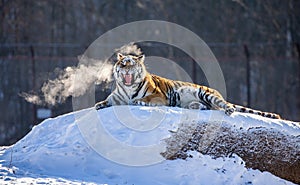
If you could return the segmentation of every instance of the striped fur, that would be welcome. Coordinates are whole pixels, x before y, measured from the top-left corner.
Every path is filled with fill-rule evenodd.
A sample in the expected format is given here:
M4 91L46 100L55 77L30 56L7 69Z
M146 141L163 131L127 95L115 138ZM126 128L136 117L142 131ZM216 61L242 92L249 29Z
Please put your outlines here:
M235 111L239 112L252 113L266 117L280 119L280 116L276 114L264 112L229 103L225 101L219 92L208 87L186 82L172 80L151 74L147 72L144 63L144 55L137 56L127 55L123 55L119 53L117 58L119 59L114 66L113 73L116 80L116 88L107 98L107 99L96 104L95 106L96 110L115 105L133 105L156 106L175 106L184 108L195 109L218 110L224 110L227 115L231 115Z

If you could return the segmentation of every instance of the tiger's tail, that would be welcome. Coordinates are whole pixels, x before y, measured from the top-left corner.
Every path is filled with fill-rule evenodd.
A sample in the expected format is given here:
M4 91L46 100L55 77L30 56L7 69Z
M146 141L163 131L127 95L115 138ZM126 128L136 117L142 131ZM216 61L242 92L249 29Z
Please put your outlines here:
M237 109L234 111L246 113L256 114L261 116L270 118L275 119L281 119L280 115L273 113L265 112L257 110L256 110L249 108L238 105L232 104L235 109Z

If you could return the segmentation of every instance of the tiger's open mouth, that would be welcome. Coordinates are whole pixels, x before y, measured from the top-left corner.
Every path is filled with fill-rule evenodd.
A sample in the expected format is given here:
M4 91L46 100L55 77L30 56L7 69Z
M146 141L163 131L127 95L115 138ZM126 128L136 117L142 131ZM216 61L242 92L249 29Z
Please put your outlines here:
M133 81L133 74L123 74L124 82L124 84L128 86L132 85Z

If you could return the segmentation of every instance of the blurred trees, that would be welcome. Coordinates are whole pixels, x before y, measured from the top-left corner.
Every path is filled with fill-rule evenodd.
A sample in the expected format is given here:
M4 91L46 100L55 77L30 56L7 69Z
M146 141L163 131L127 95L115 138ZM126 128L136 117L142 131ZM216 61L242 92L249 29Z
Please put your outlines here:
M201 37L209 45L219 61L225 76L229 101L240 104L247 105L246 57L244 48L245 44L249 50L251 86L251 106L258 109L277 112L285 118L299 120L300 110L299 88L300 68L299 46L300 38L300 21L299 17L300 1L292 0L283 1L277 0L244 0L222 1L194 0L187 1L159 0L148 1L138 0L133 1L119 0L103 0L53 1L39 0L35 1L25 0L0 0L0 79L0 106L1 110L0 131L0 144L11 144L28 132L32 124L37 124L35 106L25 102L18 94L22 92L37 91L44 81L55 76L55 69L78 64L76 57L84 52L87 46L102 34L115 27L129 22L148 19L164 20L176 23L189 29ZM156 54L174 59L187 71L193 71L192 62L181 62L179 51L174 49L160 49ZM53 116L71 111L71 102L69 101L56 107L51 107ZM205 83L205 78L202 74L200 68L196 66L197 74L193 80L197 83ZM145 53L156 50L160 47L165 48L164 45L154 44L155 48L147 47Z

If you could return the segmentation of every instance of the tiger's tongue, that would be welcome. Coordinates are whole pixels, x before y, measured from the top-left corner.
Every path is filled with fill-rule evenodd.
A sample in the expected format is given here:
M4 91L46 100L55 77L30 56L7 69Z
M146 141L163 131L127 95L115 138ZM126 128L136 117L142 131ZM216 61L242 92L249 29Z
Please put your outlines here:
M132 79L132 75L128 74L126 74L125 77L125 84L127 85L131 85Z

